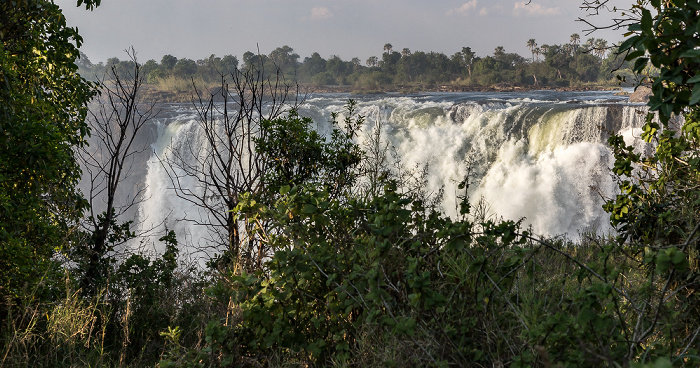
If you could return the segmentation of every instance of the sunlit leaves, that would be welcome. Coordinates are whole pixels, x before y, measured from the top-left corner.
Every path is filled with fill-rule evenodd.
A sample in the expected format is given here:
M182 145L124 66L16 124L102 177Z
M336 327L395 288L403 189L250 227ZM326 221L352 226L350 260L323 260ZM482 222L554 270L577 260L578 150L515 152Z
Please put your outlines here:
M641 290L646 298L644 304L655 308L656 317L639 316L638 323L650 324L648 331L654 331L656 347L646 347L641 337L637 343L640 350L671 356L678 354L680 345L673 336L687 336L687 331L697 328L697 299L694 292L698 287L698 266L690 261L698 255L697 234L700 210L700 163L698 150L700 146L700 73L700 39L696 36L700 26L699 2L651 0L638 2L634 7L641 16L639 22L630 26L628 36L621 49L629 52L628 58L643 56L659 69L659 75L648 76L652 91L648 106L651 111L642 130L641 139L653 145L653 152L642 154L625 145L621 137L611 138L609 142L615 154L614 174L618 175L620 194L606 202L604 207L619 234L620 248L639 257L635 259L640 269L646 270L646 284ZM634 68L635 72L642 73L647 62L638 61ZM652 366L671 366L666 359L658 359ZM668 319L659 323L660 314ZM680 357L674 361L682 365ZM684 296L671 298L671 294Z
M68 237L85 204L75 189L80 172L74 156L74 148L83 143L88 130L84 120L87 111L86 104L93 94L92 86L79 76L74 61L78 54L77 46L82 40L76 30L66 26L65 19L58 6L48 1L0 2L0 12L3 16L0 32L1 43L0 54L0 170L0 198L8 211L0 212L0 243L17 241L33 251L5 253L5 249L0 250L0 257L17 266L31 286L38 266L52 258L67 242ZM6 287L14 282L2 271L0 275L0 289L8 293L14 286Z

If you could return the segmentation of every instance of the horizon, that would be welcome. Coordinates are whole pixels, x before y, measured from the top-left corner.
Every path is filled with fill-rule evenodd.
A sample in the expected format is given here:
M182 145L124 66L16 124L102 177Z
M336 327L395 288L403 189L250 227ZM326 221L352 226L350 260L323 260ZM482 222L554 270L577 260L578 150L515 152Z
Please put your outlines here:
M111 57L125 59L125 50L133 45L141 62L151 59L158 61L165 55L198 60L213 54L220 56L230 54L240 58L247 51L268 55L275 48L289 45L302 60L317 51L325 60L336 55L348 61L357 56L363 64L369 56L381 56L384 44L391 43L395 52L407 48L412 51L439 52L449 56L468 46L480 57L491 55L497 46L503 46L506 52L528 57L527 41L533 37L539 45L568 43L571 34L579 33L582 43L589 38L602 38L612 43L621 41L623 30L607 30L586 34L586 23L575 20L587 16L578 2L564 4L556 0L513 1L449 0L436 5L416 0L374 2L367 0L359 0L355 3L323 0L302 0L293 4L273 0L247 1L208 0L204 3L188 0L137 0L105 1L92 12L76 6L75 0L55 0L66 16L68 25L77 27L84 40L81 50L94 63L104 62ZM590 20L601 25L610 23L611 14L604 14ZM618 4L628 4L626 0L618 0ZM562 30L555 34L551 30Z

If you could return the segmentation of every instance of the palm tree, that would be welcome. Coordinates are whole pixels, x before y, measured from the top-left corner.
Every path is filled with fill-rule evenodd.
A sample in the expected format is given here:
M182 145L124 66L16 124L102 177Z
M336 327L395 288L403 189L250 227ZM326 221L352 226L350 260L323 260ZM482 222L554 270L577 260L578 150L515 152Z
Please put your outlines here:
M607 51L607 41L603 39L596 39L594 44L593 47L595 50L596 55L598 55L602 59L604 58Z
M570 36L570 51L572 56L575 54L579 47L580 39L579 33L575 33Z
M575 45L571 44L566 44L562 45L562 50L567 54L573 56L575 51Z
M383 48L385 52L391 54L393 47L391 43L386 43Z
M570 36L570 43L573 45L578 45L580 42L580 37L578 33L575 33Z
M406 57L411 55L411 52L409 48L403 48L402 53L401 51L402 57Z
M378 62L378 58L376 56L372 56L367 59L366 64L369 67L373 67L377 66Z
M504 47L502 46L497 46L494 51L494 55L497 59L498 58L502 57L505 53Z
M533 62L535 59L535 51L534 51L537 46L535 39L529 39L527 43L527 47L529 48L532 53L533 57Z

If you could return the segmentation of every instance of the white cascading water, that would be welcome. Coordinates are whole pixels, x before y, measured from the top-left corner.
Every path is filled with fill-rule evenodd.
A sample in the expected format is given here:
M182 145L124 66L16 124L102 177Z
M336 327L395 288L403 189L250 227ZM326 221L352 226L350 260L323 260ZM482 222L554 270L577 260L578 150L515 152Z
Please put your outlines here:
M179 242L188 246L187 255L195 259L207 259L216 254L219 250L211 246L211 238L210 229L206 226L208 213L198 205L189 200L179 189L176 193L175 188L187 188L199 194L199 178L189 176L179 168L167 162L178 161L175 156L179 153L186 157L204 144L204 139L195 116L185 109L171 118L155 121L158 134L152 145L153 154L146 164L147 172L144 182L144 202L139 206L138 219L139 233L146 234L147 244L152 245L154 251L160 253L164 252L164 244L157 241L164 233L166 229L175 231Z
M518 220L522 218L525 226L531 225L536 234L552 236L563 235L576 239L581 231L610 232L608 217L601 207L604 202L601 196L612 196L616 188L609 170L613 159L606 143L608 132L619 132L632 144L644 122L643 107L620 100L610 101L612 94L601 92L576 94L551 92L533 99L524 94L440 94L408 97L390 96L358 97L358 114L367 118L357 142L365 145L377 123L381 127L382 139L389 143L405 168L428 165L427 192L444 190L443 211L450 216L456 213L459 192L457 186L467 173L467 162L472 161L472 177L469 196L474 204L483 199L488 205L490 213L506 219ZM208 242L207 228L182 219L192 220L201 215L197 207L177 197L173 191L171 180L159 161L176 150L183 150L198 144L199 136L192 112L179 105L180 111L159 121L158 136L153 144L154 155L148 162L147 174L143 181L146 188L145 200L139 210L139 220L144 229L166 225L177 232L180 243L195 245ZM301 116L311 116L320 132L328 132L331 113L344 113L343 107L351 96L344 95L321 95L309 98L299 110Z
M618 103L595 101L573 103L516 99L508 101L479 100L456 103L449 101L421 101L414 98L384 98L360 103L359 114L367 118L360 143L369 136L376 122L380 120L383 135L394 149L406 167L429 164L428 192L435 193L444 187L443 211L450 216L456 214L459 193L457 186L467 173L467 161L471 159L474 176L469 196L474 205L483 199L492 215L514 220L524 219L523 224L532 226L535 233L548 236L563 235L576 240L581 231L611 232L608 215L602 210L603 196L611 196L616 188L609 171L614 160L607 146L607 131L621 132L632 145L645 116L639 113L642 107ZM342 104L336 104L333 111L342 112ZM313 106L316 101L311 100L308 105Z

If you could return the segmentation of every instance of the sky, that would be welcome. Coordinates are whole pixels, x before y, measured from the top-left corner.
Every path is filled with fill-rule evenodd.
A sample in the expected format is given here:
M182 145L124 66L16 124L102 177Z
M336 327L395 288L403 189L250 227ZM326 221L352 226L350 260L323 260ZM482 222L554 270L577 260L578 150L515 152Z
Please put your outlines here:
M622 31L600 31L586 36L587 24L575 20L588 15L580 9L581 0L515 0L103 0L101 5L92 12L76 6L76 0L54 0L63 10L69 26L77 27L84 40L81 50L95 63L111 57L128 58L124 50L133 46L141 63L153 58L159 62L163 55L170 54L179 58L202 59L212 54L219 56L231 54L240 58L247 51L265 54L280 46L289 45L303 59L315 52L326 58L336 55L347 61L357 56L364 63L369 56L380 56L386 43L391 43L394 50L433 51L451 55L468 46L480 56L492 55L495 46L503 46L507 52L515 52L526 57L531 55L525 44L533 37L539 45L568 43L572 33L579 33L582 41L590 37L603 38L612 43L623 40ZM607 24L610 14L588 18L598 24ZM613 5L624 6L627 0L610 0Z

